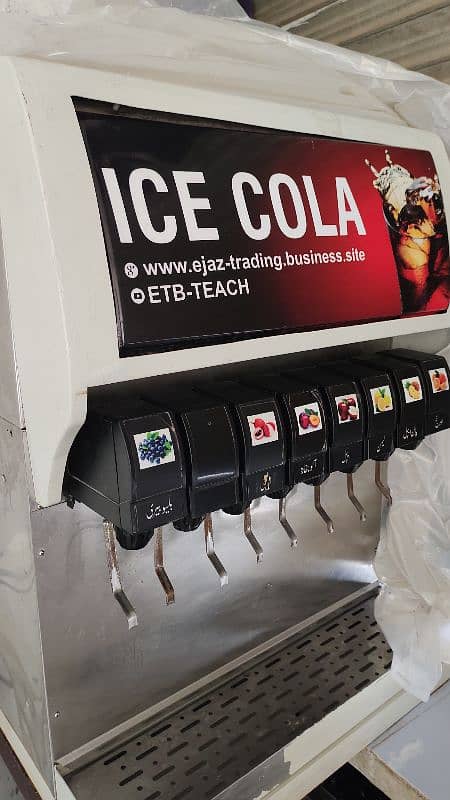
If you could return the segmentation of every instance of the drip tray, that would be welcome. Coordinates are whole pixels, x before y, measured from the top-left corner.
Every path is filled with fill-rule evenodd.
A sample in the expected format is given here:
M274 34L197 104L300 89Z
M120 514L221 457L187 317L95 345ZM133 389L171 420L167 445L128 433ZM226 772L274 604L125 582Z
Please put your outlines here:
M390 668L392 653L374 619L373 605L376 592L344 608L317 625L291 637L235 672L160 716L130 740L66 778L76 800L212 800L223 793L224 797L239 798L246 796L236 785L248 773L265 762L303 732L379 677ZM264 770L254 781L261 792L289 777L288 766L281 757L278 761L276 781L270 768L267 773L268 785L264 782Z

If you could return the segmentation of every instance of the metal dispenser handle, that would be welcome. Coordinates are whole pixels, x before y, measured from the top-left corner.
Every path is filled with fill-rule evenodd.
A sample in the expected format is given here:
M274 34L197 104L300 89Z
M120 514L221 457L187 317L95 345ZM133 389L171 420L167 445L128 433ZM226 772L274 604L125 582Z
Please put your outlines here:
M163 527L159 527L155 529L154 552L154 561L155 571L166 595L166 604L169 605L175 603L175 594L173 586L164 568L163 547Z
M348 496L351 502L359 513L361 522L365 523L367 519L367 515L364 508L360 502L356 497L354 493L353 477L353 473L347 473L347 490Z
M327 528L329 534L334 534L335 532L333 521L323 507L321 503L321 489L320 484L314 486L314 504L317 511L326 524Z
M390 487L382 481L381 472L381 462L376 460L375 465L375 483L380 492L385 498L389 506L392 505L392 497Z
M138 625L137 615L134 608L123 589L118 562L115 535L115 526L111 523L105 520L103 523L104 537L107 559L107 565L112 591L115 598L119 604L127 619L129 631Z
M288 498L284 497L279 499L279 521L282 526L286 532L290 540L291 547L294 548L298 546L298 538L290 524L287 519L286 510L287 499Z
M244 534L250 544L256 555L257 563L260 563L263 559L263 549L262 547L256 538L252 530L250 506L244 510Z
M207 556L219 576L221 588L228 584L228 574L215 551L212 519L212 515L209 513L205 515L204 526L206 550Z

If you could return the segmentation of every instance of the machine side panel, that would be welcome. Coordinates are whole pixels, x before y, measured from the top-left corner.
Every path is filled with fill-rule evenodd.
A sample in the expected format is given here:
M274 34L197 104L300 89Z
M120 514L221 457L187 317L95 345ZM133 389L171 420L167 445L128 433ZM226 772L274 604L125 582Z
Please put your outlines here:
M0 672L0 708L46 782L51 788L53 784L53 774L41 643L34 556L31 535L29 498L27 490L23 435L20 429L0 419Z

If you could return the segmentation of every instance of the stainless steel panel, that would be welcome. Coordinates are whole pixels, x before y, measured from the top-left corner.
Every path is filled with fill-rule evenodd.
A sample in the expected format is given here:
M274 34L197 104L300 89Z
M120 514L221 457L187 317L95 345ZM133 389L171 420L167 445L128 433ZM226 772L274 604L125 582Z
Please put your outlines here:
M380 519L380 498L373 484L373 464L365 464L355 476L355 488L369 515L366 525L361 527L358 514L347 499L345 476L333 475L323 490L323 503L335 520L336 535L331 537L313 507L313 489L300 486L288 502L288 517L299 536L300 546L294 551L277 518L278 502L264 499L254 511L254 530L264 548L264 560L260 566L243 534L242 519L214 514L216 550L229 574L229 586L220 589L219 580L206 555L202 530L186 534L164 529L165 565L175 589L176 605L166 607L161 587L153 570L152 546L140 552L119 552L123 584L137 611L140 626L128 633L127 622L118 604L113 599L107 577L101 518L77 504L73 511L63 505L31 513L35 547L46 552L36 563L46 677L55 757L59 758L158 703L267 640L330 606L375 578L371 564L377 543Z
M0 419L0 663L0 707L49 786L52 786L53 776L43 669L33 550L31 538L30 512L26 482L22 431Z
M183 800L190 797L196 800L230 799L249 800L289 778L290 765L282 750L306 730L379 677L390 667L392 653L373 617L373 594L328 617L317 627L311 627L285 641L219 682L179 704L109 752L103 752L97 760L68 777L68 783L78 800L97 800L100 796L113 800L129 800L140 797L144 800Z

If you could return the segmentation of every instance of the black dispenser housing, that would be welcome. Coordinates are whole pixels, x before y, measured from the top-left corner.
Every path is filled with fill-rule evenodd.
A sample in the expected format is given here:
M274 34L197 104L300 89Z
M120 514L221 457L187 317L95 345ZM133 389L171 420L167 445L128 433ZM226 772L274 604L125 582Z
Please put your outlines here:
M89 410L87 420L76 437L69 456L66 474L66 494L85 504L116 526L117 539L125 549L140 549L148 543L156 528L186 516L187 512L186 483L186 472L179 430L173 414L141 401L126 401L112 398Z
M188 516L174 523L177 529L186 530L194 530L201 522L205 515L227 506L232 506L239 502L240 494L238 436L227 403L199 393L189 387L177 387L171 390L154 390L148 393L154 403L170 410L175 417L182 437L187 475Z
M329 458L329 473L336 471L351 473L357 470L367 457L365 441L366 419L366 410L363 402L358 384L350 378L333 371L332 366L328 365L317 367L308 367L290 371L287 374L296 380L298 384L308 389L315 389L320 392L327 412L328 424Z
M371 367L388 373L392 381L397 401L398 415L396 433L396 447L408 450L416 449L425 436L426 430L426 418L427 414L425 389L423 385L423 379L418 365L412 361L396 358L389 352L358 357L357 361L360 361Z
M276 374L252 375L248 380L249 385L271 391L275 394L282 413L286 432L287 454L286 484L284 493L287 494L297 483L320 484L328 477L328 454L327 447L328 425L323 400L319 392L313 388L307 388L292 376Z
M365 433L367 458L376 461L385 461L391 456L395 449L395 439L398 409L398 404L395 390L392 379L387 371L368 366L355 360L333 362L331 366L335 371L353 379L358 384L365 407L366 428Z
M439 355L429 354L419 351L398 348L388 351L391 357L416 364L421 377L426 399L426 411L425 434L429 435L450 428L450 387L448 365L444 357Z
M274 394L265 390L249 387L232 380L223 380L202 385L199 389L202 393L221 399L228 405L238 434L240 458L240 498L237 504L233 504L223 508L227 513L240 514L250 505L253 500L259 497L284 491L286 478L286 441L281 412Z

